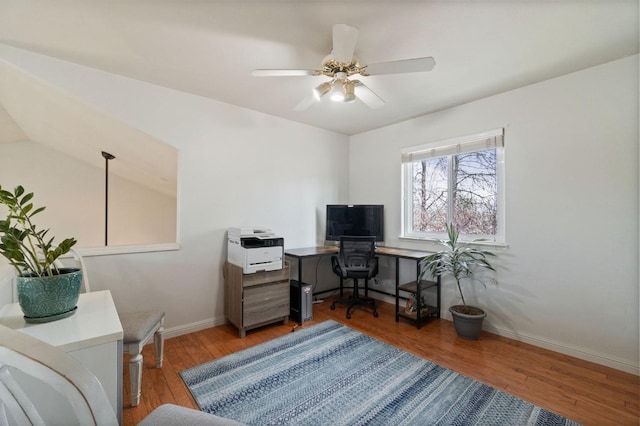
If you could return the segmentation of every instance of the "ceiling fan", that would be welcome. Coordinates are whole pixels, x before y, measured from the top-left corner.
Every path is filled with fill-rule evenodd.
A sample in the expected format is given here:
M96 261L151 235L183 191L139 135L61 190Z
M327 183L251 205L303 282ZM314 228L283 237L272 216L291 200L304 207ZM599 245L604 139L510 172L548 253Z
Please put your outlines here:
M372 109L381 108L385 102L359 80L349 79L354 75L370 76L401 73L423 72L432 70L435 65L435 60L431 57L425 57L363 65L358 62L358 58L354 56L358 33L357 29L345 24L334 24L333 29L333 51L323 59L321 68L317 70L309 69L257 69L252 72L253 76L267 77L278 76L317 76L324 75L332 79L322 83L313 89L313 93L301 101L294 109L299 111L307 109L314 101L319 101L327 94L332 101L349 103L359 99Z

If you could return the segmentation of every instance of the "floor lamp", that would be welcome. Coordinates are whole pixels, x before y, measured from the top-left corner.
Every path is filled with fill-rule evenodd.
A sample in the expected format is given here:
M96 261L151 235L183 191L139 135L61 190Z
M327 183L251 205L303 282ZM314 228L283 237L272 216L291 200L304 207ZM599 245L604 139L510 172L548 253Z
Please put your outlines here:
M105 228L104 245L107 246L108 244L108 195L109 173L109 161L116 157L109 153L102 150L102 155L105 159Z

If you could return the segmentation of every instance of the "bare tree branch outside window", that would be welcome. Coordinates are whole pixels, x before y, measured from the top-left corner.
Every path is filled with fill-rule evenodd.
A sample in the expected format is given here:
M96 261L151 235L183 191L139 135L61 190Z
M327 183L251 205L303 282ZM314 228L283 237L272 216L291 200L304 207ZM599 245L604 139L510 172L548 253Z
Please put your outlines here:
M456 155L417 161L412 164L413 174L413 230L427 232L446 232L447 222L453 222L462 233L476 235L495 235L497 230L497 213L498 209L497 196L496 149L489 149ZM453 217L449 218L449 203L453 205Z
M413 207L413 229L418 231L435 232L445 232L447 223L447 199L448 195L447 180L447 158L436 158L413 163L414 176Z

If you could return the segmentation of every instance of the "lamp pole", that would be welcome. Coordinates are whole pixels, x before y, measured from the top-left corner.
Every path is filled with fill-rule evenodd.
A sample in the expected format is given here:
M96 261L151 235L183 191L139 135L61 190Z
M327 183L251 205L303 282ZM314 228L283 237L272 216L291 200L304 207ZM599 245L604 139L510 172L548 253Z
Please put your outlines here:
M105 226L104 245L107 246L108 244L108 195L109 173L109 161L116 157L109 153L102 150L102 155L105 159Z

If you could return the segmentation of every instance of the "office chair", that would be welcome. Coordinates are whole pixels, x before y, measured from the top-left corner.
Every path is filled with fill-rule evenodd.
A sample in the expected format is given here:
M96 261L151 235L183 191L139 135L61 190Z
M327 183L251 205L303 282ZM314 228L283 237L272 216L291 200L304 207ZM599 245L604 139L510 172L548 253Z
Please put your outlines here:
M333 311L336 303L347 304L346 318L351 319L351 310L356 306L366 306L372 308L374 317L378 317L375 299L368 297L368 280L374 277L378 274L378 259L375 255L375 237L363 236L340 236L340 250L338 255L334 255L331 259L333 272L340 277L340 294L342 297L343 283L343 279L353 279L353 291L350 297L337 299L330 305ZM364 279L365 283L364 289L366 294L363 298L359 294L359 285L358 283L360 279Z

